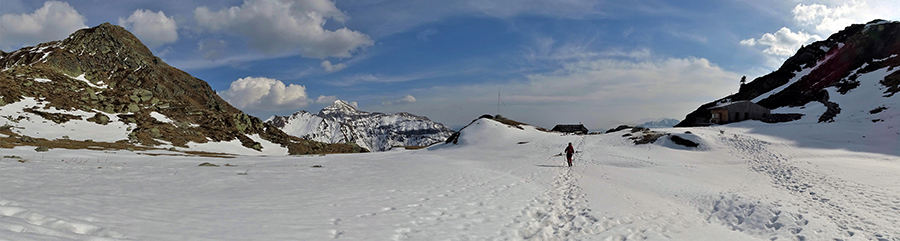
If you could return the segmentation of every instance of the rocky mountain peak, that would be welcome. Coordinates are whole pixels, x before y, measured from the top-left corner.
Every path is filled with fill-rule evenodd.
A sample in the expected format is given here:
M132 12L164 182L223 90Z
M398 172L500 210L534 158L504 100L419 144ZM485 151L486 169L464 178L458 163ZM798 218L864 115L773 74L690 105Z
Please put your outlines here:
M257 118L248 115L230 105L217 95L207 83L165 63L157 57L132 34L122 27L106 23L94 27L78 30L65 39L23 48L9 53L0 53L0 106L18 102L34 102L43 108L16 112L15 116L0 116L0 124L18 125L19 118L51 119L58 124L70 122L96 122L83 124L98 129L107 129L110 123L122 126L121 136L109 138L114 141L145 146L170 145L187 149L191 143L226 142L237 140L245 147L257 150L264 148L259 140L275 143L295 154L360 151L358 147L340 144L326 145L290 136ZM40 137L51 139L77 136L81 133L90 131L68 128L66 132L44 133ZM6 135L29 135L28 130ZM56 110L51 112L42 109Z
M150 59L154 57L152 53L138 38L121 26L113 25L107 22L94 27L78 30L62 41L62 46L66 49L91 53L99 52L104 53L114 52L121 56L143 60Z
M863 24L853 24L823 40L802 47L777 70L769 74L759 77L748 83L741 85L738 92L702 106L690 113L677 126L701 125L712 117L708 109L718 104L737 101L751 101L769 109L804 106L811 102L819 102L828 108L826 112L819 115L819 122L831 122L841 111L841 103L834 102L835 95L845 95L861 86L876 86L881 89L879 94L868 97L873 99L888 98L900 91L900 71L896 71L896 67L900 66L900 22L895 21L876 20Z

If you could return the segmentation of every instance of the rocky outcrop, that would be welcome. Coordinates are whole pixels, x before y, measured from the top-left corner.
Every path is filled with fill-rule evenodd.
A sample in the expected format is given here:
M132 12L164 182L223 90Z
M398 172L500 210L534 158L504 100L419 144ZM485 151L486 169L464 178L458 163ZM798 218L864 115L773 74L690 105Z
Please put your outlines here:
M343 100L337 100L331 105L314 114L302 110L289 116L274 116L265 121L289 134L305 139L329 143L349 143L373 151L384 151L396 146L427 146L444 140L451 135L452 131L441 124L432 121L426 117L403 113L391 114L361 111Z
M119 121L136 125L125 141L137 144L151 146L166 143L183 147L189 142L201 143L240 140L243 146L259 150L262 146L247 135L254 135L287 148L291 154L339 152L350 152L353 148L348 145L326 145L292 137L254 117L248 115L233 107L218 96L207 83L165 63L157 57L133 35L122 27L106 23L95 27L79 30L62 40L45 43L8 53L0 53L0 104L13 103L28 97L40 99L59 110L77 110L96 113L89 121L101 124L109 122L108 114L119 117ZM160 122L150 115L155 111L175 121L171 123Z
M832 35L828 39L810 44L799 49L795 55L787 59L779 69L771 73L755 79L749 83L742 85L738 92L702 106L690 113L676 126L681 127L697 125L699 120L708 120L711 116L707 109L719 103L759 99L755 103L770 109L803 106L810 102L815 101L825 104L828 110L819 117L819 122L829 122L840 113L840 103L831 102L826 88L834 87L837 94L845 94L863 84L881 84L884 88L884 97L889 97L900 90L900 74L895 71L876 83L860 83L858 77L885 68L892 70L900 65L900 22L892 21L877 20L864 24L854 24ZM804 75L797 76L805 70L809 72ZM785 87L773 94L778 87ZM872 98L878 98L883 96L872 96Z

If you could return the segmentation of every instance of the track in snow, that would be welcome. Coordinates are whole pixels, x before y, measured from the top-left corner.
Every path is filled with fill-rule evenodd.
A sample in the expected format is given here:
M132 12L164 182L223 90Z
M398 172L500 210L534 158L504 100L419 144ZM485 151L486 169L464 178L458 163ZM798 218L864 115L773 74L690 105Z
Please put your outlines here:
M776 188L782 188L802 201L801 207L807 207L802 212L829 220L836 225L840 232L834 240L851 239L882 240L884 241L900 240L900 231L884 228L900 227L900 197L883 191L876 187L836 178L792 165L790 159L781 154L770 151L772 144L749 136L736 134L732 137L721 135L722 143L730 143L732 149L735 154L744 158L751 170L769 176ZM808 231L799 226L789 231L797 238L802 239ZM803 218L803 214L791 214L795 217Z
M518 237L531 240L550 240L575 239L586 234L594 234L604 231L597 225L598 219L592 216L585 200L585 196L577 185L573 170L569 168L560 168L559 173L555 178L550 188L544 193L533 200L513 222L520 224Z
M35 240L41 240L50 237L61 239L79 239L102 240L117 240L125 238L122 234L91 224L87 221L68 220L64 218L45 215L25 208L19 207L16 203L1 199L0 200L0 233L13 232L27 234L22 237L32 236Z

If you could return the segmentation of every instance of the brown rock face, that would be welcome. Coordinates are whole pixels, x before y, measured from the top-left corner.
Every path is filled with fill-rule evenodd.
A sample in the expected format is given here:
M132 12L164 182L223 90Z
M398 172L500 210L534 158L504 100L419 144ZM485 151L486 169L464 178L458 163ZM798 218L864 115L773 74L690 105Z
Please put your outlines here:
M49 106L67 110L79 109L89 112L115 114L121 121L138 125L129 136L130 142L145 145L158 145L160 140L185 147L188 142L228 141L239 139L245 147L259 150L262 146L247 136L253 134L289 149L290 154L350 152L353 146L338 144L318 144L290 136L254 117L250 116L235 108L219 97L206 82L168 65L155 55L132 34L122 27L105 23L98 26L77 31L64 40L45 43L8 53L0 52L0 105L16 102L24 97L45 98ZM150 112L159 112L176 122L163 123L150 116ZM101 123L105 122L98 116L89 120ZM51 82L37 82L35 78L49 79Z

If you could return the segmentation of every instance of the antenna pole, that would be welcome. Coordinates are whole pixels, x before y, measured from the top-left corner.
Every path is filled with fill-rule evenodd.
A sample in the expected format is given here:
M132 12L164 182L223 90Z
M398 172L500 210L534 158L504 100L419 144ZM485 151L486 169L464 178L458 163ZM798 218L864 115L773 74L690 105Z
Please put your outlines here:
M501 114L500 113L500 101L501 103L500 94L500 87L498 87L498 102L497 106L498 110L497 111L497 115Z

